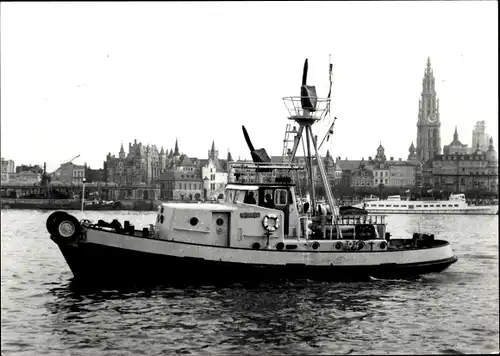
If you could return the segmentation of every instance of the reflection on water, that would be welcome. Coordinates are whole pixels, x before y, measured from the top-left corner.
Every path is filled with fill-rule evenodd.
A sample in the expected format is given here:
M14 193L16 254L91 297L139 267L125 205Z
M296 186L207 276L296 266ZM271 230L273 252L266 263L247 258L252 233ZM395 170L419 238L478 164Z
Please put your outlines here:
M83 288L71 280L72 276L55 244L46 237L44 222L49 213L2 212L2 354L51 355L98 355L225 354L367 354L476 353L498 351L498 217L463 217L449 216L431 221L440 232L441 238L450 240L460 260L443 273L427 275L414 280L376 280L360 283L326 283L307 281L271 283L220 284L215 286L142 287L114 290ZM415 216L389 216L391 234L400 234L423 223L425 219ZM132 220L136 226L149 223L149 216L127 214L118 218ZM111 220L117 213L110 213L107 219Z

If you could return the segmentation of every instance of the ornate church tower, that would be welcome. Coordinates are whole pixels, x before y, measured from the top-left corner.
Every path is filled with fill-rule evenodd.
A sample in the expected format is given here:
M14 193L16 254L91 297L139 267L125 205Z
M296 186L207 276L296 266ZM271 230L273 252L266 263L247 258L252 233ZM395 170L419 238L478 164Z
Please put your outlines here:
M119 158L123 160L124 158L125 160L125 153L123 145L123 144L122 142L121 147L119 153Z
M436 98L435 81L431 67L430 58L428 58L427 65L424 75L423 84L423 89L421 95L421 99L419 102L419 110L417 126L417 145L416 152L419 160L425 162L441 153L440 123L439 104L439 99Z
M218 152L215 148L214 140L211 147L211 148L208 152L208 157L209 159L214 161L218 159Z

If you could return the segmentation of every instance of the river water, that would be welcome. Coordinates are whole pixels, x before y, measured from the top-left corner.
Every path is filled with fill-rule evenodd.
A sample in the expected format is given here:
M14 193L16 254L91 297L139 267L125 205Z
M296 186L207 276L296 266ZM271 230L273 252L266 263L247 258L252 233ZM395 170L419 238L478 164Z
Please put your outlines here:
M394 236L415 231L432 232L439 238L450 241L459 260L443 273L427 275L413 281L395 280L376 280L360 283L319 283L307 281L278 284L238 284L214 287L188 287L181 289L154 287L132 290L114 290L84 291L75 289L71 281L72 275L56 245L50 240L45 228L45 220L51 212L20 210L1 210L1 355L157 355L186 354L198 355L331 354L493 353L499 350L498 216L443 216L393 215L388 217L388 229ZM137 228L154 222L155 212L121 212L74 212L78 219L130 220Z

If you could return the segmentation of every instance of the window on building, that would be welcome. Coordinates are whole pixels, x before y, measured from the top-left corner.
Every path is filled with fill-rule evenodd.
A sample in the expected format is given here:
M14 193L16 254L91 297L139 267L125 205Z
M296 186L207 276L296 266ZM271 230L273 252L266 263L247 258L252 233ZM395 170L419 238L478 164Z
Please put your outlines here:
M458 204L454 204L454 207L458 207L459 205Z

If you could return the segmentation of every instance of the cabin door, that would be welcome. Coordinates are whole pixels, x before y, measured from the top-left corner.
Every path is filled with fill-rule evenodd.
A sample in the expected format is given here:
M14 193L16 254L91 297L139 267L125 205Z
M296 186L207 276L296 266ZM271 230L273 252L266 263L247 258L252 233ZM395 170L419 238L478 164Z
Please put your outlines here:
M230 212L212 212L212 230L213 228L212 235L215 240L214 243L215 244L223 246L229 246L230 238L229 240L230 226Z
M274 199L275 209L282 211L283 211L284 215L283 228L284 233L287 237L289 234L289 195L288 190L284 189L276 189L274 196Z

